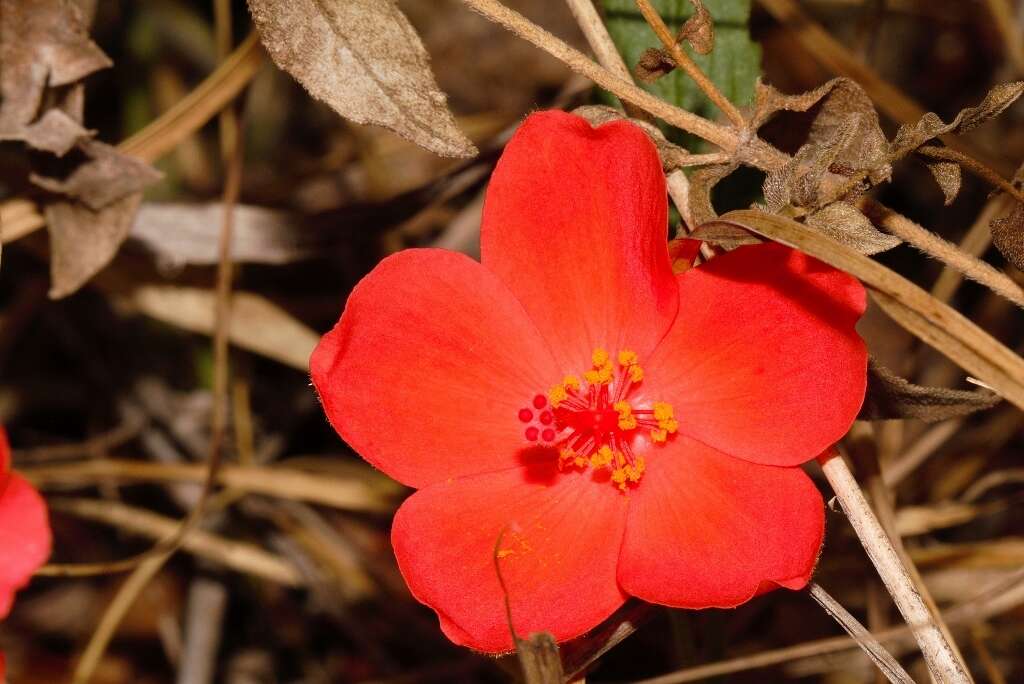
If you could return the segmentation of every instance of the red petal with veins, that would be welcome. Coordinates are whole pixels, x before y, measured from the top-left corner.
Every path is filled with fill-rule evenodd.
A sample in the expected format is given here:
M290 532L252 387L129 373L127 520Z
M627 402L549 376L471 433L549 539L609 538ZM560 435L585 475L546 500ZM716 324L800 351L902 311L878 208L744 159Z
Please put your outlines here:
M623 120L594 128L580 117L557 111L546 111L530 115L510 141L496 167L486 194L482 223L481 246L483 264L508 284L544 335L565 374L590 367L590 354L597 346L612 350L631 348L645 358L672 323L677 309L677 295L667 250L667 205L665 179L655 147L640 128Z
M673 404L680 431L730 455L769 465L797 465L815 457L847 432L862 404L866 387L867 349L854 328L865 307L865 289L856 279L800 252L775 244L739 247L679 276L680 308L675 323L646 366L644 394Z
M49 557L51 548L51 535L45 503L29 483L17 474L8 472L10 460L8 445L5 432L0 427L0 620L8 614L16 591L27 585L32 575Z
M824 534L824 506L820 493L801 468L765 466L733 458L680 434L648 459L644 479L630 494L630 507L618 574L623 591L650 602L682 608L732 607L745 602L769 585L800 589L810 580Z
M513 644L506 616L504 597L495 568L496 543L505 529L497 551L516 633L523 638L533 631L550 631L559 642L575 637L594 627L621 605L625 597L616 584L616 569L629 500L606 482L592 482L590 473L560 475L551 462L544 466L471 477L432 485L414 494L400 508L393 523L392 540L402 574L416 598L437 611L445 634L456 643L493 653L512 650Z
M527 444L518 412L560 376L547 349L517 300L497 278L478 263L459 253L431 249L403 251L382 261L352 292L340 322L321 341L310 358L312 378L330 422L351 447L372 464L406 485L420 487L454 477L514 468L524 463Z

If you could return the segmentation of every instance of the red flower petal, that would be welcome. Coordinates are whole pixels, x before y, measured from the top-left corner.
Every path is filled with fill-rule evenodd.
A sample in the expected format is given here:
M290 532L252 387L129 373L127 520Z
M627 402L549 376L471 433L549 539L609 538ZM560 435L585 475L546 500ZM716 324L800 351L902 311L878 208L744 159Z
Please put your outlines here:
M733 607L746 601L768 586L777 585L795 589L803 587L811 577L824 534L824 509L822 497L806 474L798 467L787 468L754 464L728 456L681 434L647 459L647 470L641 483L630 494L630 507L618 576L623 591L647 601L682 608Z
M674 405L680 431L731 455L770 465L796 465L815 457L847 432L862 404L866 386L866 347L854 328L865 307L865 291L857 280L804 254L776 244L740 247L678 277L681 304L675 323L647 365L645 393Z
M0 618L5 617L9 611L16 591L25 586L37 568L43 564L50 555L51 545L51 536L45 503L28 482L15 473L0 474Z
M310 360L312 378L331 423L348 444L369 462L406 485L417 487L459 476L522 466L527 442L517 413L559 376L545 345L513 295L485 267L463 255L445 250L407 250L384 260L356 286L336 327L321 339Z
M564 372L576 373L589 367L593 348L633 349L645 357L672 323L678 302L667 250L667 204L664 174L654 146L637 126L620 120L594 129L581 117L554 110L530 115L507 145L492 177L484 205L481 240L482 263L509 285L544 335Z
M558 641L574 638L594 627L621 605L625 598L616 583L616 568L627 509L627 499L606 482L592 483L588 474L559 475L552 464L479 476L435 484L412 495L397 511L391 537L401 571L414 596L437 612L446 635L455 642L482 651L497 653L514 648L494 561L496 543L502 530L506 530L498 553L517 634L524 637L532 631L550 631Z

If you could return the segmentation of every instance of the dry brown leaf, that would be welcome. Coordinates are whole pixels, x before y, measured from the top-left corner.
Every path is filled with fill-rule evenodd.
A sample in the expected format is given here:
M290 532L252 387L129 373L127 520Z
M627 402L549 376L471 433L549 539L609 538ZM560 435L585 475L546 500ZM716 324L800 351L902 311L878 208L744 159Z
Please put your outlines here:
M1001 399L999 395L985 388L969 391L916 385L899 376L873 358L869 356L868 377L868 386L864 404L858 417L863 420L881 420L915 418L929 423L966 415L995 406Z
M36 119L45 87L54 88L74 83L97 70L111 66L112 62L89 37L87 32L88 18L79 4L60 0L0 0L0 72L0 135L17 136L22 128Z
M638 80L644 83L651 83L672 71L676 66L675 62L668 53L664 50L656 48L648 48L640 57L634 72Z
M78 121L60 109L54 108L48 110L35 122L23 128L20 134L19 138L35 149L50 152L59 157L63 156L81 142L93 137L97 131L86 129L81 126Z
M949 206L956 198L960 190L962 178L962 173L959 164L951 161L934 160L930 160L925 163L942 190L944 197L944 205Z
M990 225L993 243L1004 257L1018 269L1024 270L1024 205L1017 203L1006 217L994 219Z
M277 65L292 75L316 98L325 102L342 116L358 123L369 123L384 126L413 142L443 156L468 157L476 154L476 148L458 128L429 67L427 53L413 27L392 0L348 0L344 2L316 0L248 0L249 8L267 50Z
M715 37L713 19L701 0L690 0L695 13L684 23L680 30L677 38L677 42L687 41L696 53L703 55L709 54L713 50Z
M805 143L784 167L767 174L763 189L769 211L777 213L789 206L811 213L840 199L852 200L867 188L867 183L879 183L889 179L892 170L887 157L888 146L872 102L856 82L845 78L837 78L812 91L796 95L784 95L769 85L759 82L753 111L750 117L751 135L780 111L806 112L813 107L819 107ZM842 193L834 190L836 176L865 178L863 183L855 178Z
M856 208L843 202L834 202L807 217L806 224L812 226L840 243L851 247L866 255L871 255L883 252L899 245L902 241L897 237L880 231Z
M121 153L116 148L97 141L85 141L79 146L91 160L76 168L66 179L60 180L33 174L30 178L33 183L51 192L63 195L83 203L92 210L97 211L128 196L139 192L162 178L162 174L147 163L135 157Z
M110 262L129 233L134 218L142 199L141 192L123 198L96 211L78 202L56 202L46 207L45 212L50 237L51 253L51 281L50 298L60 298L69 295L76 291L101 269Z
M901 126L889 147L889 156L891 160L899 159L934 138L948 134L961 134L975 128L990 119L1000 114L1024 93L1024 81L1000 84L991 89L979 105L961 110L949 124L945 124L937 114L928 111L917 123Z

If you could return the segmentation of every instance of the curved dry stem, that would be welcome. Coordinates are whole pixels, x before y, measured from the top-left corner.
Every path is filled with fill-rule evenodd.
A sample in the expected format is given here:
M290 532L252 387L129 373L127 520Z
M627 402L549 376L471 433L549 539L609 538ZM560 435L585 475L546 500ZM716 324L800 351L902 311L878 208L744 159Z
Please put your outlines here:
M962 666L956 652L940 630L893 546L864 496L843 457L835 453L822 456L819 460L823 471L857 535L900 612L912 630L930 671L937 683L966 684L972 681L970 675Z

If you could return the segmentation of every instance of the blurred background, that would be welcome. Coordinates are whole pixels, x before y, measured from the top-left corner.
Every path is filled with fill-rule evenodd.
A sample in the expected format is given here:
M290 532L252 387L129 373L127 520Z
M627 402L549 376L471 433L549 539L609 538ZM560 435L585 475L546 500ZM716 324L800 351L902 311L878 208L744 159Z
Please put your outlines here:
M206 504L201 530L139 591L95 663L95 683L511 682L516 666L455 648L440 634L433 613L412 600L398 574L387 537L391 513L407 493L356 457L325 422L303 365L314 342L337 320L350 288L385 255L410 246L440 246L476 255L482 196L489 173L512 129L532 110L612 101L564 66L453 0L402 0L398 3L418 31L460 126L481 150L473 160L442 159L378 127L354 125L313 99L256 48L248 51L247 87L233 100L245 146L234 226L235 298L222 487ZM53 199L29 175L59 176L82 158L79 152L58 160L18 141L0 143L0 198L5 226L0 283L0 420L9 429L16 466L45 491L52 508L56 563L105 563L143 552L174 529L199 500L209 451L217 364L210 340L226 169L216 108L200 128L154 159L162 178L151 184L116 258L84 286L61 298L50 298L53 243L24 206ZM826 0L750 3L707 2L722 39L750 36L746 71L733 73L735 98L748 105L757 73L784 93L808 90L839 74L859 78L836 53L851 58L892 89L872 93L889 137L911 112L934 111L945 119L980 100L993 84L1024 77L1024 7L1011 0ZM1024 566L1022 413L1004 403L978 413L931 424L910 420L857 424L847 447L872 450L885 467L890 520L942 608L969 602ZM588 681L633 681L721 661L734 664L718 681L876 682L876 673L860 651L842 647L840 628L804 593L778 591L731 611L643 611L638 631L598 660ZM218 90L238 88L223 80L196 92L224 58L209 0L82 1L93 39L114 64L84 79L84 125L112 146L132 137L180 103L216 99ZM0 628L13 684L67 682L106 609L123 591L126 571L83 577L38 577ZM985 239L988 220L1010 208L988 185L965 173L961 194L949 207L924 164L902 162L877 197L952 242L963 242L999 267L1007 266ZM985 595L954 622L956 638L979 681L1024 682L1024 600L1009 587ZM903 624L842 514L832 511L817 580L873 631ZM1013 350L1024 346L1023 313L980 286L943 273L942 265L903 245L879 257L883 263L942 297ZM861 326L873 354L898 373L924 385L969 388L962 372L873 309ZM1024 157L1024 109L1018 106L963 139L975 156L1010 179ZM507 4L582 50L588 49L566 4L550 0L508 0ZM761 173L738 172L716 190L720 212L759 200ZM762 131L778 147L793 153L805 138L809 118L788 114ZM245 3L228 4L236 50L252 29ZM889 645L916 678L928 680L916 650L905 640ZM621 32L638 21L622 3L605 3ZM663 13L677 23L689 13L688 3L664 2ZM773 664L751 670L749 656L768 653ZM819 23L839 49L806 28ZM275 477L268 467L287 467L290 477Z

